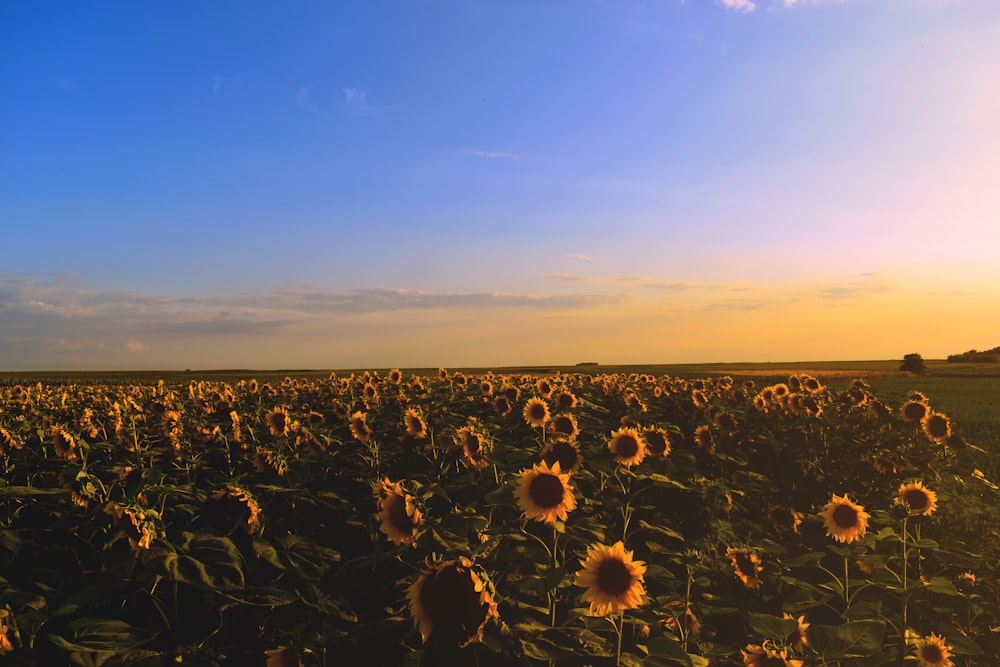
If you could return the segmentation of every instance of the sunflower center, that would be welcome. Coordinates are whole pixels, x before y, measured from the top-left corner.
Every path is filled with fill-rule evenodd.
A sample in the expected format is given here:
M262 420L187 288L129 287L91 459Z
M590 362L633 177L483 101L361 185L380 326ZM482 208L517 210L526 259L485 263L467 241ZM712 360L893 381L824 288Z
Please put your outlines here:
M481 445L479 437L474 434L470 433L465 436L465 448L470 454L474 454L480 451Z
M666 449L667 444L663 434L656 431L650 431L645 433L645 437L650 449L653 453L658 455L663 453Z
M617 452L620 457L627 459L631 458L637 455L639 451L639 443L632 435L623 435L619 437L616 446Z
M945 437L948 432L948 424L942 417L935 415L928 419L927 424L928 432L934 437Z
M545 417L545 406L539 403L535 403L530 406L529 413L532 420L537 421L543 420Z
M939 646L935 644L925 644L921 649L921 656L923 660L930 664L936 664L943 661L944 656Z
M913 420L918 420L923 418L926 414L927 409L923 404L915 402L911 402L904 406L903 412L906 418Z
M840 504L833 511L832 516L834 523L839 527L843 529L853 528L857 525L858 519L858 514L856 510L848 505Z
M734 560L739 571L746 576L752 576L755 574L755 570L753 562L746 553L740 552L734 555Z
M562 481L555 475L543 473L535 476L531 481L529 487L529 494L533 502L540 507L545 508L557 507L563 502L565 490Z
M393 527L404 533L411 533L413 528L413 522L411 517L407 515L405 497L395 494L390 494L385 500L388 511L388 518Z
M574 430L572 421L569 417L561 416L554 421L554 431L566 434L572 434Z
M548 453L543 459L551 467L554 463L559 462L561 471L566 472L572 471L577 465L579 460L579 452L575 446L567 442L556 442Z
M598 589L603 593L614 596L620 595L626 592L632 584L633 578L632 574L624 562L615 558L610 558L603 561L599 566L597 571L596 582Z
M912 489L904 492L904 500L909 507L914 510L925 510L927 507L929 499L926 493L918 489Z

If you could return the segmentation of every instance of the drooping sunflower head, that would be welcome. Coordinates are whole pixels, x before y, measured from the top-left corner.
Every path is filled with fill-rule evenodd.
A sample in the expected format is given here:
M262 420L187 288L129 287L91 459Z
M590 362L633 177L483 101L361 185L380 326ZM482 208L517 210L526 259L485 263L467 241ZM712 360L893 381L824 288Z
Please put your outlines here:
M549 425L550 430L555 433L564 436L569 439L575 439L579 432L578 422L575 416L567 413L563 413L555 416L552 420Z
M500 417L505 417L511 413L512 409L509 399L503 395L495 397L493 404L494 410Z
M645 562L632 559L634 552L625 550L623 542L620 541L611 546L597 544L589 547L586 559L580 561L583 568L576 573L575 584L586 589L582 595L583 601L590 603L590 611L592 615L603 616L641 606L645 598L644 575L646 571Z
M798 528L802 521L801 517L797 512L790 508L785 506L772 506L768 513L768 518L777 531L798 533Z
M837 542L850 543L865 535L870 514L866 512L862 506L854 503L846 495L842 496L833 495L832 499L824 508L820 515L824 519L827 535L833 537Z
M408 435L418 439L427 437L427 426L422 416L418 410L414 408L408 408L404 416L404 422Z
M541 428L545 426L550 417L550 413L547 403L539 397L533 397L526 402L523 412L524 419L529 426Z
M76 451L77 447L77 443L75 438L67 429L60 427L55 427L52 432L52 442L55 452L58 457L70 460L74 460L78 458Z
M612 437L607 446L615 456L616 461L627 467L631 467L642 462L646 455L647 449L646 443L636 428L626 427L612 432Z
M759 575L763 570L760 558L755 553L743 548L728 548L726 554L730 560L736 575L748 589L759 589L763 582Z
M481 640L487 623L492 619L499 619L498 607L484 574L468 560L463 557L456 561L447 561L422 574L408 590L409 608L414 624L419 630L424 643L464 647Z
M785 612L782 617L787 620L795 620L798 626L786 640L787 644L797 651L802 652L805 646L809 644L806 631L810 625L805 619L805 615L801 615L796 618L789 613Z
M666 431L660 427L648 427L641 432L641 436L646 443L650 454L658 456L668 456L671 451L671 445Z
M287 409L281 407L277 407L270 412L267 416L267 422L271 435L275 437L282 437L287 435L290 421Z
M562 472L558 460L550 466L544 460L532 468L522 471L515 493L518 504L527 518L554 525L557 520L567 521L568 512L577 508L572 486L569 481L570 474Z
M399 545L408 544L415 547L417 543L417 529L423 521L423 516L413 495L405 491L401 482L392 483L387 477L373 484L373 491L378 501L379 509L380 530L395 544Z
M367 419L364 413L357 411L350 416L349 420L351 433L357 440L363 443L368 443L371 437L372 432L367 423Z
M696 445L700 448L705 450L710 454L714 454L716 447L715 439L708 425L701 425L696 428L694 434L694 438Z
M560 470L568 474L575 473L582 465L582 455L578 445L573 441L564 438L560 438L549 442L540 454L540 459L551 467L558 462Z
M480 462L483 462L483 455L488 446L488 442L473 424L461 428L458 432L458 441L462 448L464 457L468 462L478 466Z
M904 484L899 487L897 499L899 503L907 506L911 514L915 514L923 516L930 516L935 510L937 506L937 496L935 492L924 487L921 481L912 482Z
M935 442L941 442L948 438L951 434L951 427L949 418L942 414L934 412L929 412L921 421L924 432Z
M945 643L944 638L932 633L929 636L918 639L914 642L913 654L917 657L917 662L920 667L953 667L950 654L951 648Z

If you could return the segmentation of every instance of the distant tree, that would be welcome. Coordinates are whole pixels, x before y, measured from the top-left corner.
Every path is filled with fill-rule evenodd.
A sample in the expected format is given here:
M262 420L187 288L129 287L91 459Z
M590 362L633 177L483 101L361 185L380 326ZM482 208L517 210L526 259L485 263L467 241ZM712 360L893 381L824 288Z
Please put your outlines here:
M919 375L926 373L926 365L921 355L917 353L905 354L899 368L900 371L907 371Z

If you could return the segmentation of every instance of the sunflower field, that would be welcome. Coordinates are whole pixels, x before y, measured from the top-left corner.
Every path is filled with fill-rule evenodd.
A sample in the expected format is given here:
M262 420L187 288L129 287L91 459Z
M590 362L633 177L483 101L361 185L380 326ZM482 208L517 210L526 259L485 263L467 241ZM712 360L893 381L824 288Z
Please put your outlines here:
M970 506L996 518L998 487L988 478L989 458L919 391L890 406L859 379L836 391L806 373L771 384L722 376L696 380L641 374L468 375L444 371L408 377L398 370L265 383L252 380L101 384L56 382L0 386L0 663L15 665L219 665L275 667L361 665L602 665L798 667L939 667L1000 665L1000 617L994 522L968 520Z

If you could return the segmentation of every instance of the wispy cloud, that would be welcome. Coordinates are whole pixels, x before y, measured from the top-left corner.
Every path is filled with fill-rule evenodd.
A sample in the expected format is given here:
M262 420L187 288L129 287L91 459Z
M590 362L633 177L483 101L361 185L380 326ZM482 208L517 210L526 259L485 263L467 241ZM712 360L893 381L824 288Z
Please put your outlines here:
M756 8L756 4L751 0L720 0L720 3L724 8L743 12L753 12Z
M567 282L574 282L588 284L601 284L625 287L636 287L651 288L666 291L683 291L699 289L703 290L730 289L736 289L738 286L728 286L685 280L665 280L657 279L647 276L595 276L561 273L559 274L549 274L547 278Z
M296 97L297 104L302 110L319 115L323 115L323 113L317 105L312 101L311 97L312 85L306 84L301 86L297 92Z
M593 258L589 256L580 254L569 254L568 257L575 260L587 262L593 261Z
M476 151L468 151L464 154L472 156L481 157L492 159L497 159L516 160L520 159L518 155L512 152L494 151L486 151L478 150Z
M343 99L343 106L344 112L348 115L358 117L383 117L388 109L386 105L375 105L368 102L368 90L351 87L342 87Z

